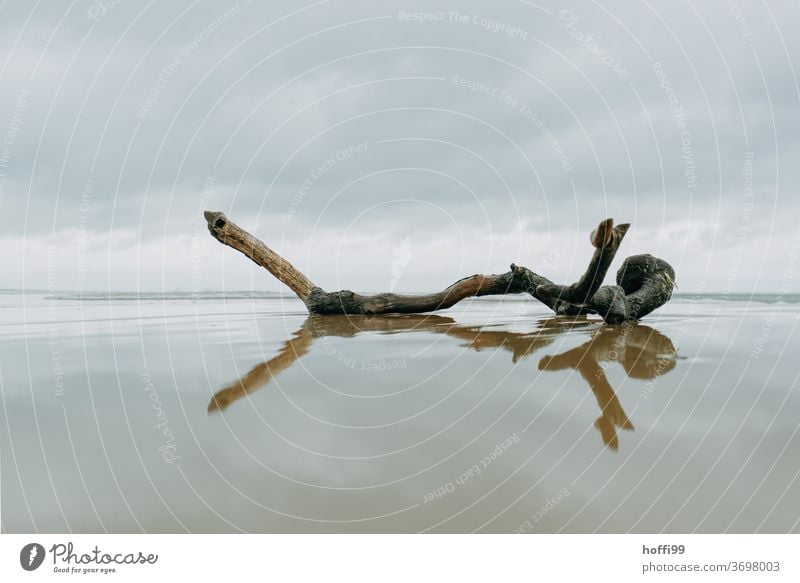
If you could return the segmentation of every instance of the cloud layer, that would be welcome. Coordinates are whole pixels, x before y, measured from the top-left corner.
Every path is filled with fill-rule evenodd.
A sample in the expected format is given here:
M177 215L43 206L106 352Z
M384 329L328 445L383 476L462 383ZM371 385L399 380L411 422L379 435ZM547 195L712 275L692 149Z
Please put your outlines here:
M634 224L622 253L653 252L676 265L681 291L769 291L791 287L800 231L798 151L800 91L795 73L800 42L790 29L800 8L756 2L685 4L544 2L348 2L344 1L247 3L177 2L160 5L98 0L54 6L11 1L0 10L0 199L3 287L111 290L280 289L269 275L209 238L199 217L204 208L223 211L285 255L325 288L431 290L471 273L504 271L513 260L561 280L577 276L589 254L588 231L606 215Z

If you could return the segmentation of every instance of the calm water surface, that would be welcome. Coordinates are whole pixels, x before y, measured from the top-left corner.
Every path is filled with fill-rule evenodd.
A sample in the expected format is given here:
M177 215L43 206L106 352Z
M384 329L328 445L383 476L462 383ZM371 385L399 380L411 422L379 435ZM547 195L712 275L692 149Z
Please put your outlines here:
M798 365L800 304L678 298L639 325L609 328L594 320L553 320L541 305L518 298L476 300L430 316L308 318L300 301L275 297L119 295L81 300L65 295L1 293L0 298L0 387L2 391L2 528L4 532L514 532L784 532L800 530L800 459Z

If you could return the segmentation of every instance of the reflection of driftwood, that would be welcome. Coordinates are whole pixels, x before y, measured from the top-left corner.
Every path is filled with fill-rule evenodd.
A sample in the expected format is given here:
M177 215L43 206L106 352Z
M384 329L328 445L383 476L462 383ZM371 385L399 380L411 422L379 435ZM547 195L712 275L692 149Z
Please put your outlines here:
M548 345L563 328L546 329L528 334L517 334L499 331L482 331L477 327L458 326L452 318L433 315L404 315L377 317L340 315L321 317L311 315L283 346L275 357L255 367L238 381L217 392L208 407L209 412L225 409L234 401L259 388L308 352L316 339L324 337L353 337L361 333L376 332L386 334L423 331L451 336L466 342L466 346L476 350L501 347L512 352L514 362L544 346Z
M208 412L226 409L231 403L266 384L275 376L292 365L295 361L308 352L316 337L308 330L306 322L284 345L277 356L256 366L240 379L215 394L208 406Z
M624 411L599 362L606 361L619 361L629 376L640 379L652 379L673 369L675 365L676 351L670 339L652 328L641 325L626 324L597 330L592 339L580 346L558 355L543 357L539 364L540 370L554 371L568 369L576 369L588 383L594 394L602 414L595 423L602 436L604 443L614 450L618 449L617 427L633 431L633 425Z
M465 298L477 296L528 293L558 313L569 315L599 313L609 324L642 317L669 299L674 283L674 273L665 261L654 265L661 271L669 267L670 278L652 279L652 273L641 270L644 255L627 259L628 270L621 270L617 276L618 286L601 286L607 272L628 229L628 224L614 226L612 218L602 221L590 238L595 251L584 274L577 282L569 286L561 286L526 268L512 264L509 272L493 275L474 275L460 280L438 293L422 295L404 295L389 293L362 295L348 290L326 292L262 242L227 218L223 213L206 211L205 215L211 235L220 242L239 251L264 268L293 291L304 303L311 314L330 315L336 314L367 315L395 313L414 314L449 308ZM637 267L637 279L624 275ZM627 298L633 293L639 293L632 301Z
M634 429L599 363L605 361L619 361L631 378L650 379L674 369L676 354L673 344L666 336L647 326L632 324L599 328L588 320L551 319L542 321L538 329L529 333L482 330L478 327L458 325L452 318L430 315L409 315L405 316L347 316L309 317L284 345L275 357L258 365L240 379L217 392L208 406L208 412L224 410L234 402L263 386L311 350L317 337L353 337L362 333L393 334L422 331L449 336L464 341L464 346L477 351L498 348L510 351L514 363L549 345L562 334L579 327L594 331L591 340L560 355L543 357L539 364L540 370L554 371L571 368L577 370L588 383L600 407L601 415L594 425L600 430L604 442L613 449L619 448L616 428Z

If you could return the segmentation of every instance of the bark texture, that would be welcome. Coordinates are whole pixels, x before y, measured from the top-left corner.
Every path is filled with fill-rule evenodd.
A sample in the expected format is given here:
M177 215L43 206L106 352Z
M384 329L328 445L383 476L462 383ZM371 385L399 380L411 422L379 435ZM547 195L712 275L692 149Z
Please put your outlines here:
M305 303L315 287L313 283L290 263L276 253L255 237L231 221L221 212L204 211L204 215L207 221L209 232L218 241L239 251L256 263L266 269L274 276L288 287Z
M674 283L674 271L666 262L648 255L628 258L617 275L617 286L600 286L629 228L629 224L614 225L610 218L601 222L590 237L595 251L584 274L572 285L558 285L527 268L513 264L507 273L488 275L475 274L457 281L440 292L422 295L405 295L390 293L364 295L348 290L326 292L261 241L228 219L222 212L205 211L210 234L220 242L237 250L268 271L293 291L304 302L310 314L331 315L417 314L449 308L464 299L478 296L528 293L560 315L600 314L609 324L642 317L669 299Z

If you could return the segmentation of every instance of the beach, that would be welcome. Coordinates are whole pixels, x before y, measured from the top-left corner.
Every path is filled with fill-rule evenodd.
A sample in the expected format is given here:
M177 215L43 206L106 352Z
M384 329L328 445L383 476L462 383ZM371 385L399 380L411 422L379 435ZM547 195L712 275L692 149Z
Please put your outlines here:
M269 293L189 294L83 294L0 292L0 387L2 391L2 531L8 533L356 532L709 533L800 532L800 456L798 372L800 297L680 295L638 324L606 327L598 318L555 319L543 305L522 296L474 299L431 315L309 318L300 300Z

